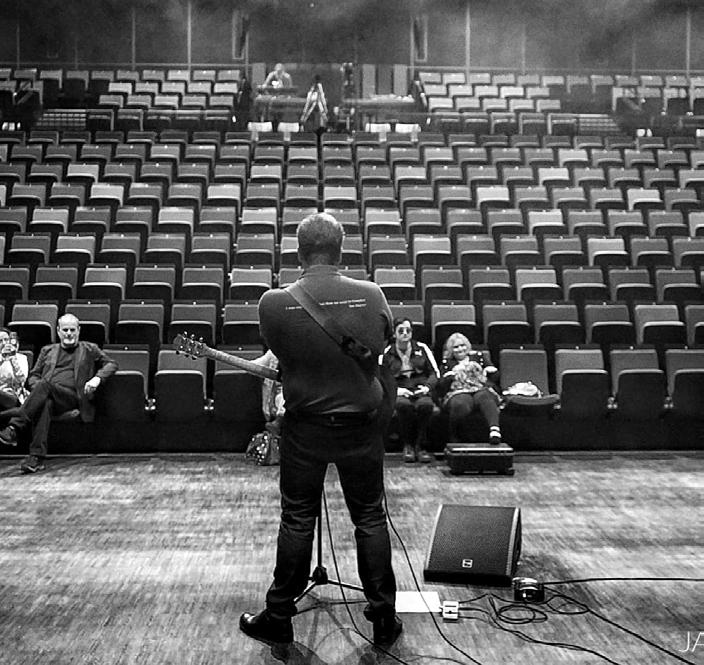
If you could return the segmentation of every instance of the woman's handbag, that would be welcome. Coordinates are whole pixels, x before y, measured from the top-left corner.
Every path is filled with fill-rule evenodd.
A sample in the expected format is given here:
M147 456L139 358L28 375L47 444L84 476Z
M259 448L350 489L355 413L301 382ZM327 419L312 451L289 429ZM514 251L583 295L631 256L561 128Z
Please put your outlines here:
M245 455L247 460L261 466L278 465L280 461L279 436L268 431L264 431L253 435L248 444Z

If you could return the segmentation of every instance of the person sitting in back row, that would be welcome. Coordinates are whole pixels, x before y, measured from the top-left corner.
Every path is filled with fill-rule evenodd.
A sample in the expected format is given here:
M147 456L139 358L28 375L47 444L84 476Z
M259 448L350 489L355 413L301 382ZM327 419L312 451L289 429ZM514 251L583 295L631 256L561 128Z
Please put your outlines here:
M388 346L384 353L383 362L389 369L397 384L397 395L395 405L401 439L404 445L403 452L404 462L412 463L417 460L423 463L432 462L432 457L427 450L428 428L434 407L432 392L438 379L439 371L431 350L424 344L413 339L412 323L409 319L400 317L394 320L394 343Z
M5 410L17 407L23 402L26 396L25 383L29 373L29 362L27 356L18 352L19 343L17 337L13 337L8 329L0 326L0 410Z
M47 345L42 348L27 381L31 393L10 419L9 425L0 431L0 443L12 446L17 445L18 433L31 428L32 434L28 457L23 461L20 468L23 473L36 473L44 468L51 417L78 410L83 421L90 422L94 419L95 409L92 399L98 387L118 370L117 364L101 349L94 343L79 341L80 327L78 319L73 314L66 314L59 318L57 328L59 343Z
M276 63L274 69L267 76L264 83L264 87L281 88L290 88L293 86L292 81L292 77L286 72L282 63Z
M459 333L454 333L448 337L444 347L441 376L436 389L443 408L449 415L449 434L450 442L461 442L466 431L467 420L473 411L478 407L489 426L489 443L496 445L501 444L501 433L499 425L499 396L492 384L491 377L498 371L495 367L486 363L482 352L473 352L471 344L465 335Z

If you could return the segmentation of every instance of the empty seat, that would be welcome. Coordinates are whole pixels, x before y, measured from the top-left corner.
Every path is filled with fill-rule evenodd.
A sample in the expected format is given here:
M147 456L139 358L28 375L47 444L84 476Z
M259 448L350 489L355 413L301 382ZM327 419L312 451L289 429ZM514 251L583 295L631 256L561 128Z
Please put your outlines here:
M222 335L222 340L224 344L242 347L251 346L261 347L262 341L259 329L259 315L257 302L246 301L230 302L225 304L223 316Z
M612 384L612 393L615 398L619 417L635 420L650 420L661 416L665 403L666 393L665 374L659 367L657 352L652 348L612 348L610 352L610 361Z
M489 350L492 358L496 363L502 344L522 344L531 343L531 329L528 320L526 304L513 302L502 302L500 303L485 303L482 308L483 342Z
M214 346L216 337L216 324L218 317L217 302L203 300L201 301L177 301L172 304L170 319L167 329L167 340L171 340L178 334L184 334L195 335L196 339L201 339L206 345Z
M586 339L587 343L600 344L605 351L612 345L635 343L635 328L630 318L628 305L624 303L587 303L584 307L584 323L586 331Z
M671 398L673 414L679 417L701 420L703 416L701 406L704 401L704 350L698 349L668 349L665 354L668 391Z
M677 306L668 304L636 304L634 308L634 322L636 329L636 339L638 344L654 344L660 347L666 344L684 344L686 340L686 326L679 318Z
M194 359L181 355L177 355L173 349L163 349L159 352L158 367L154 378L155 414L157 422L166 423L176 423L197 422L203 418L205 414L207 359L203 357Z
M601 418L606 415L610 393L609 376L605 369L601 350L588 348L560 348L555 351L555 382L556 390L560 395L560 412L562 417L581 419Z
M8 327L12 331L17 332L21 345L32 348L35 358L43 346L55 341L55 333L59 310L57 303L26 301L24 302L15 302Z

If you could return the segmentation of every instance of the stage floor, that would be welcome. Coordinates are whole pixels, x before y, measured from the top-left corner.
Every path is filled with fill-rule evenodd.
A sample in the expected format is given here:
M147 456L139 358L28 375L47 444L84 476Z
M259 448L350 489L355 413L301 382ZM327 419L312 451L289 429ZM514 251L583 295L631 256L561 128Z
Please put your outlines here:
M517 663L704 663L704 521L704 452L516 454L515 476L451 476L442 459L430 465L404 465L399 455L387 455L386 483L389 515L408 555L393 533L394 564L400 591L437 591L441 600L464 600L459 622L446 623L425 612L403 614L405 632L387 655L373 648L354 628L370 638L371 628L362 615L364 601L357 591L346 591L347 608L337 586L320 586L301 603L301 613L294 619L295 641L288 649L274 649L241 635L236 625L242 611L259 611L271 579L279 508L278 468L251 467L240 454L51 457L46 471L32 477L18 474L18 458L0 458L0 663L11 665L52 664L150 665L295 663L317 665L367 665L373 663L479 663L486 665ZM523 555L517 574L549 582L607 577L608 581L574 582L547 586L548 604L503 611L519 624L498 621L496 611L512 602L508 588L424 584L422 570L437 510L444 504L521 507L523 527ZM329 471L326 492L335 557L326 536L322 556L331 576L357 585L353 535L333 468ZM688 578L677 581L618 580L614 578ZM529 640L580 646L589 652Z

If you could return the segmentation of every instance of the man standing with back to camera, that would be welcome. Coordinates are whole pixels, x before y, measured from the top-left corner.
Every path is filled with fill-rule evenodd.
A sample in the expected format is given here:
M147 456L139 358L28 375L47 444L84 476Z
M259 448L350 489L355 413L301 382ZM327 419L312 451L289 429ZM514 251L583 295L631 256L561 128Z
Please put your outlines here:
M310 573L314 534L328 463L335 463L355 531L358 571L368 603L363 615L372 622L374 644L388 646L395 641L403 627L395 612L396 583L391 563L391 548L383 502L383 410L384 391L374 372L365 369L322 329L285 288L265 292L259 303L260 325L263 338L280 363L286 409L282 430L280 480L282 507L273 582L266 595L266 608L257 614L243 613L239 628L251 637L269 642L289 642L293 640L292 616L296 614L295 599L305 590ZM306 217L297 228L298 254L304 271L298 283L350 336L368 348L377 359L390 336L392 316L385 298L377 284L343 277L338 270L344 233L341 225L330 214L318 213Z

